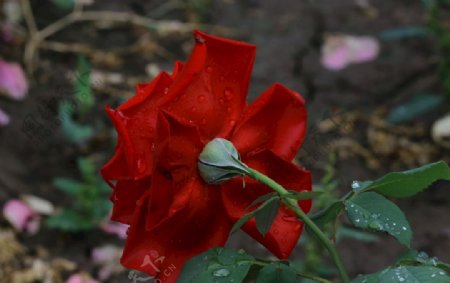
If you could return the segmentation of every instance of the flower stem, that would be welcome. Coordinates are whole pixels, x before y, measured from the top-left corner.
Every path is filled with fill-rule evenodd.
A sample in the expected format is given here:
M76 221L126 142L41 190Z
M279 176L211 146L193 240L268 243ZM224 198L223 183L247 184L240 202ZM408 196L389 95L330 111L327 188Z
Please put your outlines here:
M299 206L297 200L288 197L289 193L285 188L272 179L265 175L253 169L249 168L248 171L248 176L268 186L278 193L283 201L308 227L312 232L320 241L328 251L336 266L339 272L340 278L343 283L347 283L351 281L350 280L340 257L333 243L320 229L307 215Z

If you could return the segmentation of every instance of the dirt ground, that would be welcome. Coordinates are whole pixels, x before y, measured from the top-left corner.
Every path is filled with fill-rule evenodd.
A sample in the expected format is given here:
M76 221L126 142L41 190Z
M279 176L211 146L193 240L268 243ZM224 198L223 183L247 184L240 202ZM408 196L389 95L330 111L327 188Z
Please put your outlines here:
M388 0L370 1L374 13L370 13L351 0L331 1L281 0L216 0L201 16L211 33L224 34L220 27L230 28L232 37L257 44L257 55L250 88L250 98L254 98L274 82L279 82L300 92L307 100L311 133L299 155L298 161L313 171L314 181L319 182L330 151L338 153L337 169L342 192L348 190L352 180L364 180L378 177L392 170L402 170L440 159L450 160L450 152L432 143L429 131L432 123L447 112L450 105L447 101L434 111L402 126L417 134L404 134L395 128L374 126L375 121L382 120L389 110L405 101L414 94L424 92L442 92L437 75L438 53L434 37L415 37L382 41L380 56L372 62L353 65L339 72L328 71L320 63L320 50L324 35L332 33L378 36L383 31L401 27L426 25L426 13L420 1L401 0L393 1ZM83 23L70 26L50 38L54 41L88 43L100 51L132 45L139 40L146 40L146 46L109 56L88 55L94 69L121 73L128 82L118 86L98 88L96 92L97 103L92 115L97 124L98 132L93 140L87 144L77 147L66 143L50 119L43 122L52 133L42 139L27 135L23 130L24 120L39 117L39 105L58 95L58 90L73 88L66 74L75 69L77 57L72 53L41 49L37 69L33 73L29 94L26 100L17 103L0 97L1 107L11 115L11 125L0 129L0 204L21 194L27 193L43 197L61 206L70 200L51 185L53 177L77 177L76 156L93 156L99 167L113 154L114 138L102 106L106 104L117 105L123 98L132 94L134 82L149 80L144 68L151 63L168 69L174 59L185 59L192 44L190 33L183 32L165 35L130 25L96 26L91 23ZM398 201L414 229L413 247L426 252L444 261L450 261L450 203L449 184L443 182L411 199ZM119 243L114 237L105 237L101 232L68 234L44 228L35 236L18 235L19 240L35 254L40 246L45 248L51 256L65 257L77 263L81 269L95 274L87 259L92 248L106 242ZM346 265L352 274L373 272L393 262L405 249L389 236L381 236L381 242L367 243L347 239L338 244ZM190 13L178 10L155 13L164 1L97 1L87 9L100 10L129 11L142 15L161 19L196 20ZM44 27L65 14L48 1L31 1L38 26ZM316 131L322 122L334 115L328 113L343 113L343 126L351 125L344 130L337 128L326 132ZM19 47L4 45L0 46L0 54L9 60L22 62L23 44ZM239 233L229 242L232 247L251 247L252 241ZM413 151L403 154L412 144L403 146L394 141L406 139L424 150L419 154ZM370 129L387 139L371 140ZM107 282L125 282L126 273ZM306 157L310 151L318 152L312 159ZM7 227L6 221L1 221L1 227ZM425 145L432 149L425 151ZM362 154L358 146L365 150Z

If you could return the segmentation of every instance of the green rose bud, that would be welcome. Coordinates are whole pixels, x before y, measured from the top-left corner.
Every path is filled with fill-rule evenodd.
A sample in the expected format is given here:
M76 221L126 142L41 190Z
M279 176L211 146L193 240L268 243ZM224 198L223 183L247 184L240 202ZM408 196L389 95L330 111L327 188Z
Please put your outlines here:
M217 184L234 177L246 175L248 172L248 167L240 161L240 155L232 143L226 139L220 138L215 138L206 145L199 156L198 162L198 166L200 174L206 183L211 184Z

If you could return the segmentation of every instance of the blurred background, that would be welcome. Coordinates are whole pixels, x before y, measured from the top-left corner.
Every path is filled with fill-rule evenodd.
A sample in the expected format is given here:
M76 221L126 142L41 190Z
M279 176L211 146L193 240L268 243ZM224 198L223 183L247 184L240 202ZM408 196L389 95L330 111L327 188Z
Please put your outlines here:
M162 70L170 70L175 59L185 61L193 45L192 29L200 29L209 33L257 44L257 55L250 88L251 100L274 82L279 82L301 93L306 99L309 112L309 134L295 161L313 171L315 188L327 191L315 203L315 210L325 207L349 189L353 181L374 179L394 170L405 170L438 160L450 161L450 0L339 0L185 0L111 0L0 0L0 204L3 213L0 217L0 282L98 282L132 282L134 274L122 268L118 262L128 227L107 220L111 206L108 199L110 191L97 171L113 155L116 137L103 109L106 103L115 107L133 95L136 83L149 81ZM399 201L415 232L413 247L445 261L450 261L450 184L442 182L412 199ZM363 232L350 228L345 223L337 228L337 239L347 267L352 275L373 272L393 263L406 249L389 236ZM292 257L299 269L331 277L336 273L321 248L304 236ZM243 233L237 233L230 240L229 247L242 248L262 257L270 256Z

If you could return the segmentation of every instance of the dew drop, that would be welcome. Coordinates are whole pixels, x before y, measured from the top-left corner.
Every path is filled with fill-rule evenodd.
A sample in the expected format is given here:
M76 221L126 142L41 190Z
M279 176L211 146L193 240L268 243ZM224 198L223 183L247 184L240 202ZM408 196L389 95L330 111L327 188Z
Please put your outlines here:
M197 111L197 108L194 106L191 107L191 112L194 113Z
M402 230L406 231L408 229L404 226L403 225Z
M202 125L205 125L206 123L206 119L204 118L203 117L200 121L201 126Z
M232 100L233 96L232 90L227 88L226 90L225 88L224 94L225 100L228 101Z
M360 188L360 183L357 181L353 181L351 187L353 188L351 189L356 189Z
M204 102L206 98L204 95L199 95L197 98L199 102Z
M213 69L213 67L209 66L206 67L206 72L208 73L212 73Z
M235 120L231 120L228 122L230 126L234 126L236 123L236 121Z
M170 89L166 87L164 90L164 94L168 94L169 90Z
M146 166L142 159L138 159L137 161L136 168L137 166L137 171L140 173L144 173L146 169Z
M223 269L219 269L213 272L213 276L218 277L225 277L229 276L231 272L228 269L222 268Z

